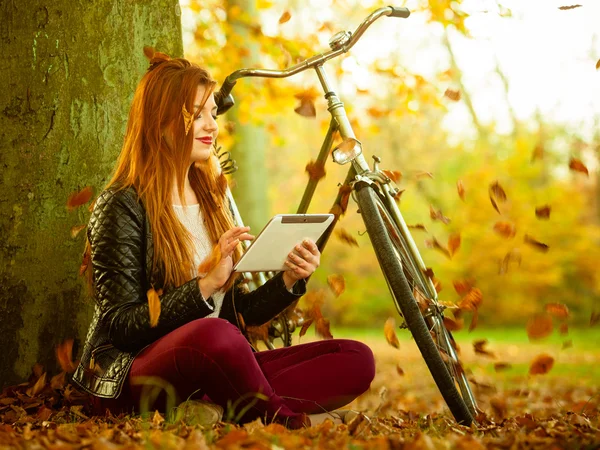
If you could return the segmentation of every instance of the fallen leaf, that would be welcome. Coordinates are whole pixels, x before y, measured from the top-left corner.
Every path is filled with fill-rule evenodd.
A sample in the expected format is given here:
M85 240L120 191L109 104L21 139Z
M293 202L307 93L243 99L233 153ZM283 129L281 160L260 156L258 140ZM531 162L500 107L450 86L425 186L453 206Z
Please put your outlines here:
M590 326L593 326L600 322L600 312L592 312L590 318Z
M431 240L426 240L424 245L428 248L432 248L439 251L444 254L447 258L451 259L451 255L447 248L443 247L437 240L434 236Z
M528 321L526 327L527 334L530 339L540 339L546 337L552 333L553 329L553 325L552 318L549 314L545 313L533 315Z
M151 327L156 327L158 323L159 318L161 311L161 305L159 295L160 295L153 287L147 291L147 296L149 308L149 312L150 324Z
M55 390L63 389L66 385L66 373L67 372L63 371L58 374L52 377L50 381L50 387Z
M396 365L396 370L398 374L398 375L403 376L405 375L405 373L403 369L398 365Z
M516 232L516 227L512 224L508 222L500 221L495 223L494 227L494 231L505 238L509 239L515 236Z
M544 206L536 207L535 212L537 218L545 220L549 219L551 211L551 206L547 205L542 205Z
M394 317L389 317L386 321L384 327L384 334L387 342L393 347L399 349L400 345L396 333L395 329L396 325Z
M502 362L498 362L494 364L494 368L496 372L498 372L512 368L512 366L510 363Z
M451 256L453 256L457 252L460 247L461 243L461 238L460 233L453 233L449 236L448 243L448 249Z
M67 203L67 209L70 211L88 202L91 198L93 194L92 186L86 186L80 191L72 193L68 198Z
M327 276L327 281L329 286L335 295L337 298L344 292L345 288L345 281L344 276L337 274Z
M284 11L286 12L283 12L278 21L280 25L281 24L288 22L291 18L291 15L289 11Z
M554 362L554 358L547 354L540 354L533 360L530 366L529 373L532 375L545 374L549 372L553 366Z
M59 364L62 370L68 373L74 372L77 366L72 359L72 348L74 343L73 339L67 339L56 347L56 356Z
M572 339L567 339L569 340L564 341L562 345L562 349L565 349L573 347L573 343Z
M326 173L325 169L323 164L319 164L315 161L310 161L306 166L305 170L309 175L309 179L317 181L325 177Z
M450 89L452 88L447 88L444 94L444 96L453 101L459 101L461 98L461 94L460 90Z
M432 220L439 220L443 222L445 224L449 224L451 221L448 217L444 216L441 210L437 210L437 212L430 204L430 216Z
M584 5L576 4L575 5L561 6L557 8L560 10L570 10L581 7Z
M496 180L495 182L490 185L489 190L489 195L492 205L497 212L501 213L497 203L502 203L506 202L507 198L506 194L504 190Z
M490 405L492 409L497 420L502 421L506 417L507 411L507 406L506 397L500 396L495 396L490 399Z
M583 173L587 176L589 176L589 172L587 168L579 159L575 158L571 158L569 163L569 167L571 170Z
M357 240L348 232L345 229L341 228L337 228L336 233L340 240L345 243L351 246L355 246L357 247L359 246Z
M393 171L385 169L381 171L389 178L394 182L397 183L402 179L402 173L399 171Z
M87 225L83 224L85 225L80 225L74 226L71 228L70 233L72 238L76 238L80 231L84 229Z
M561 319L565 319L569 317L569 312L568 308L565 304L559 303L547 303L545 307L546 311L547 312L554 317Z
M459 197L462 201L465 201L465 189L462 180L458 180L457 183L457 190Z
M37 380L35 384L31 387L26 390L26 394L31 397L35 397L37 395L43 390L46 385L46 373L44 372Z
M489 351L490 350L485 349L485 347L488 343L488 339L480 339L482 340L477 340L473 342L473 345L475 353L478 354L492 358L496 357L494 353Z
M539 251L544 253L548 251L550 247L546 244L540 242L530 236L526 234L525 234L524 238L524 242L533 247Z

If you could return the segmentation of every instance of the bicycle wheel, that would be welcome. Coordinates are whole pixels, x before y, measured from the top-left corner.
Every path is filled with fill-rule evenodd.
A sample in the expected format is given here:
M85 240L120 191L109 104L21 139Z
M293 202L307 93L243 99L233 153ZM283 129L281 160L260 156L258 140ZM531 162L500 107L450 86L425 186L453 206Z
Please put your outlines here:
M419 286L419 278L416 274L418 267L409 255L397 227L389 214L385 205L374 190L369 185L358 185L357 190L357 199L360 211L379 263L397 306L419 349L438 388L457 422L467 425L472 424L476 406L468 382L452 347L453 339L443 324L442 311L434 309L428 310L425 317L413 293ZM457 384L462 393L457 388Z

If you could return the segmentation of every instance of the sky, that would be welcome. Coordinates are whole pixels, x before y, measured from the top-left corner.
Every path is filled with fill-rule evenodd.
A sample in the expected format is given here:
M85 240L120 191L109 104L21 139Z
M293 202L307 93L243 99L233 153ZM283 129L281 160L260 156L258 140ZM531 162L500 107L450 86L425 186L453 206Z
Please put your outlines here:
M594 67L600 58L600 0L580 0L583 7L562 11L557 7L574 4L567 0L501 0L502 6L511 9L512 17L501 17L497 0L465 0L461 6L469 15L466 24L472 37L467 38L455 32L450 34L450 40L459 66L463 74L463 81L472 98L476 112L483 123L496 122L496 132L507 133L511 131L507 100L520 120L527 121L539 112L545 120L567 124L585 138L589 138L600 120L600 71ZM351 52L352 56L344 62L345 68L352 69L358 87L368 88L370 81L367 66L376 59L394 58L400 60L408 69L432 78L436 73L449 67L448 53L441 43L443 28L438 24L427 24L427 14L417 12L407 19L382 18L370 27ZM273 1L273 17L266 16L262 27L266 33L277 32L277 20L282 11L289 9L293 13L290 28L296 28L316 14L322 20L337 20L331 6L332 0L306 0L301 3L308 7L295 10L291 1ZM472 123L463 101L449 105L449 111L444 122L445 128L455 134L464 136L473 132ZM184 42L190 42L194 19L185 7L187 0L182 0L184 35ZM509 81L510 88L507 99L501 78L494 72L497 64ZM415 10L420 0L405 0L393 3ZM372 9L369 0L362 0L361 5L365 10L365 17ZM348 23L346 30L353 30L359 23ZM326 37L322 45L326 48Z

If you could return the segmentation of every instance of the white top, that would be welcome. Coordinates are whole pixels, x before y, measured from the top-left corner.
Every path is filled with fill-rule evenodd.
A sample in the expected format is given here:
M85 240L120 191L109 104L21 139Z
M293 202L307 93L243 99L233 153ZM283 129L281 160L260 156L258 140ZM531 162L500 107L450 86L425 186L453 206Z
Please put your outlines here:
M187 230L190 232L194 246L193 252L192 271L191 269L190 279L196 277L198 266L210 255L213 246L204 222L202 213L199 204L185 206L181 205L172 205L176 216ZM218 317L221 309L225 293L221 289L213 293L211 297L214 301L215 311L205 317ZM207 274L198 274L201 277Z

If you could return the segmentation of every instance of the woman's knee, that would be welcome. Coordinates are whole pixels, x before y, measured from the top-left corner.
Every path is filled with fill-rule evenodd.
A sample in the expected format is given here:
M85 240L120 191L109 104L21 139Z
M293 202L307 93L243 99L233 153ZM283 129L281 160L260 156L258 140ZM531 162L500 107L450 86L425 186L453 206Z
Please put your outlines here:
M248 345L247 341L238 328L226 320L219 318L203 318L192 321L180 328L179 344L189 348L196 348L204 353L208 352L213 353L230 352L234 352L240 347Z
M354 368L353 373L356 385L357 392L360 394L368 390L375 376L375 360L372 350L365 344L358 341L349 340L344 343L345 351L354 356L353 361Z

